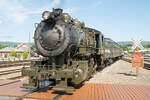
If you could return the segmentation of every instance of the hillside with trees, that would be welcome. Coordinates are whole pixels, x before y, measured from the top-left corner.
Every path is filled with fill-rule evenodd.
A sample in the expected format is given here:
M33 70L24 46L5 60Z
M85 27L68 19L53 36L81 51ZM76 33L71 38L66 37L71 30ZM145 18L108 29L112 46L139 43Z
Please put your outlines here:
M0 49L7 47L6 45L0 44Z

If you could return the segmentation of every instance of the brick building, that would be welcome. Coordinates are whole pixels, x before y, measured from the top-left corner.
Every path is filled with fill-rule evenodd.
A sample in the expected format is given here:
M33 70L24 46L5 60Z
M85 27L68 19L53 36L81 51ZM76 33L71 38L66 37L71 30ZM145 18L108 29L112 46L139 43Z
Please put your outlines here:
M19 53L20 57L23 57L23 54L25 51L29 53L30 51L31 46L27 44L21 44L19 45L15 48L13 47L7 47L0 50L0 58L5 58L3 57L7 56L7 58L11 58L12 57L11 54L12 51L16 52L17 56ZM29 56L30 56L30 55L29 54Z
M17 46L17 49L22 49L26 51L30 51L31 47L30 45L26 44L21 44Z

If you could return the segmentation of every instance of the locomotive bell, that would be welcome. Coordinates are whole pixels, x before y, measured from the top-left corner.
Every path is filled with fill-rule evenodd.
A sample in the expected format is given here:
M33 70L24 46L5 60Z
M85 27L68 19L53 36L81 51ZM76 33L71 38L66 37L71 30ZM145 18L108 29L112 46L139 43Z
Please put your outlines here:
M64 16L65 20L64 18L65 22L69 23L70 21L71 23L71 17L66 13L64 13Z

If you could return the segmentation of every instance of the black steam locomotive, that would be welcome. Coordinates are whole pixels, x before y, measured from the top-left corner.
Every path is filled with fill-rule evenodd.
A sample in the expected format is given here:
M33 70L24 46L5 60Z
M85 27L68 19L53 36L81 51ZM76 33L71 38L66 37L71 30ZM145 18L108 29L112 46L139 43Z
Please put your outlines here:
M64 14L62 9L53 9L53 11L52 12L46 11L42 14L43 19L38 25L35 31L34 38L34 39L38 54L43 56L46 59L32 61L31 66L30 68L23 68L22 71L22 75L30 76L29 77L29 84L24 84L23 87L26 88L30 88L34 89L39 88L39 83L47 80L52 81L55 85L52 89L56 91L67 91L74 90L74 88L85 80L89 78L95 71L103 66L107 65L111 63L122 56L122 50L119 45L112 40L108 38L104 38L104 35L99 31L91 28L85 27L84 23L79 22L79 21L72 18L69 14L65 13Z

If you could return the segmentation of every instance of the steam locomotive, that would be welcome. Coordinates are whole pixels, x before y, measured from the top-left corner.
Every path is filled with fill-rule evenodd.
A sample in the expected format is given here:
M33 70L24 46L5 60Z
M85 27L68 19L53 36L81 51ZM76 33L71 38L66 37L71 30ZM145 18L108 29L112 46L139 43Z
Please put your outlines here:
M53 11L45 11L42 15L43 19L38 25L35 30L34 39L38 54L43 56L46 59L36 60L32 61L31 64L30 68L22 68L22 75L24 76L28 76L29 78L29 83L27 84L23 84L22 88L35 89L39 88L40 82L47 81L45 80L51 81L54 83L54 87L52 89L56 91L69 91L74 90L76 86L77 86L85 80L89 78L94 72L102 67L111 63L122 56L122 50L118 44L112 40L108 38L105 38L103 34L99 31L98 30L87 27L85 27L84 23L72 18L71 17L68 13L63 13L63 10L58 8L59 9L53 9Z

